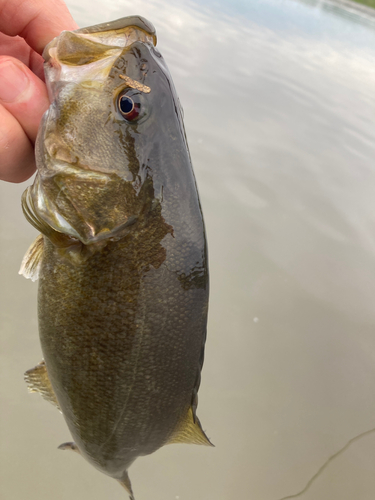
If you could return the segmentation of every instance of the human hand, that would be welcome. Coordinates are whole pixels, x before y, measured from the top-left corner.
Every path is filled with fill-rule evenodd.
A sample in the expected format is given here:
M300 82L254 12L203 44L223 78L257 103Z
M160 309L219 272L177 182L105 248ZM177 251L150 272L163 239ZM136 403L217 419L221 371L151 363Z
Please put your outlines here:
M73 30L78 28L71 16L63 0L0 0L0 179L12 182L21 182L28 179L35 171L34 145L40 120L49 105L47 90L44 82L43 61L41 54L45 46L49 42L63 30Z

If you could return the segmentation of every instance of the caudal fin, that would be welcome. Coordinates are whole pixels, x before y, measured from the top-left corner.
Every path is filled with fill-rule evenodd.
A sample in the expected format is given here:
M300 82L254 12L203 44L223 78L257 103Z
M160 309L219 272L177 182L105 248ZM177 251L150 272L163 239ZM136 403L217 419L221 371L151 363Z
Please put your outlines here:
M130 497L130 500L135 500L134 495L132 489L131 482L128 475L127 471L125 471L125 472L122 479L117 481L125 488L125 489L128 493Z

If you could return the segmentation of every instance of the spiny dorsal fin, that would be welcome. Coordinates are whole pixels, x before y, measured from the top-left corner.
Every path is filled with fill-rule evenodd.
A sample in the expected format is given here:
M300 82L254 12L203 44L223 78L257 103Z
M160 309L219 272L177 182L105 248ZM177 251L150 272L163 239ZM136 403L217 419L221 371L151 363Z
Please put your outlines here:
M33 281L37 280L39 276L39 272L41 261L43 254L44 242L43 235L40 234L31 245L23 258L19 272L19 274L24 276L24 277Z
M189 407L188 411L184 419L179 424L172 436L169 440L167 444L177 443L198 444L209 446L214 446L210 441L204 432L199 421L198 416L194 419L192 407Z
M24 378L28 386L29 392L37 392L46 400L57 407L61 411L55 394L48 376L47 370L44 360L35 367L25 372Z
M135 500L131 484L127 471L125 471L125 472L122 479L118 481L128 493L130 497L130 500Z

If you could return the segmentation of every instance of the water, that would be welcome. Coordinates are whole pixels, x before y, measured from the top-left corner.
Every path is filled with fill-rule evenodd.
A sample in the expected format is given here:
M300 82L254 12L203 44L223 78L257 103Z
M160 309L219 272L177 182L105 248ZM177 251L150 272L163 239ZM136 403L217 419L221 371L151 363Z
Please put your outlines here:
M375 150L374 104L375 64L375 18L352 6L322 1L264 0L241 1L169 2L161 0L116 0L83 0L67 2L80 26L108 21L131 14L140 14L151 20L157 28L160 49L169 65L185 111L185 122L208 231L211 274L211 298L207 354L200 393L199 416L216 449L174 444L138 461L129 469L137 500L277 500L300 492L324 463L355 437L375 427L375 173L373 162ZM70 437L61 415L38 396L27 394L22 372L41 360L36 321L36 285L16 275L21 259L35 232L22 217L19 199L25 185L0 184L1 289L0 497L8 500L33 499L79 500L126 499L124 491L112 480L100 474L77 455L55 449ZM375 496L375 432L362 435L332 460L299 498L306 500L372 500Z

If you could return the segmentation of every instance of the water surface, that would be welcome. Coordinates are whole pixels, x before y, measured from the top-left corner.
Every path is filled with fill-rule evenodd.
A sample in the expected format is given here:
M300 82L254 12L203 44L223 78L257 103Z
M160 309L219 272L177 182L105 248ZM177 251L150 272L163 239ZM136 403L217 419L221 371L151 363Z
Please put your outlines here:
M353 6L310 0L275 0L182 2L113 0L82 0L67 2L80 27L135 14L143 15L156 25L160 49L168 63L185 111L185 122L208 232L211 278L209 333L198 414L216 449L174 444L138 461L129 469L137 500L277 500L300 492L324 463L355 437L375 427L375 142L374 111L375 63L375 18ZM61 415L38 396L27 394L22 373L42 359L37 332L36 307L37 285L16 275L23 255L36 233L22 217L19 198L28 183L21 185L0 184L1 289L0 386L0 497L6 499L111 500L127 498L122 489L112 480L97 472L77 455L55 449L70 437ZM373 500L375 496L375 431L358 438L331 462L300 498L304 500Z

